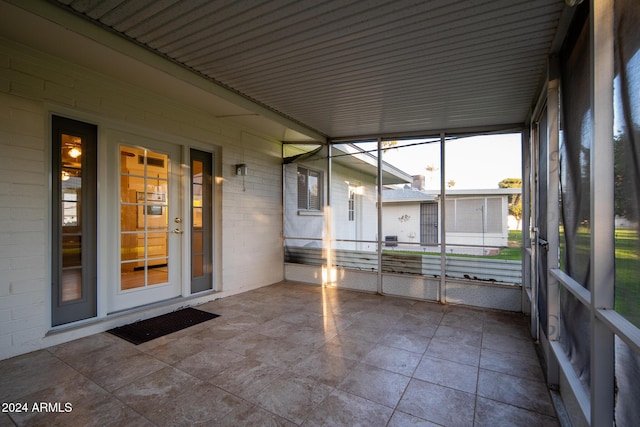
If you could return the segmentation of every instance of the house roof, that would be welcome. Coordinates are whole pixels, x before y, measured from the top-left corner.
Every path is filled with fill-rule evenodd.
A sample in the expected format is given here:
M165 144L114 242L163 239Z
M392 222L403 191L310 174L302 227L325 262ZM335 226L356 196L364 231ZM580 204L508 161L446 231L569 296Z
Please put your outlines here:
M448 196L484 196L503 195L522 194L522 188L490 188L488 189L447 189L446 192Z
M438 199L440 194L440 190L419 190L412 188L405 188L401 189L387 189L383 190L382 195L383 202L388 203L413 202L421 202L434 201ZM522 188L492 188L490 189L447 189L446 194L448 198L453 198L487 196L505 196L513 194L521 194Z
M375 178L377 176L378 160L377 156L359 147L355 144L347 143L333 145L331 149L332 162L344 166L348 169L357 171ZM327 155L323 147L315 145L308 145L286 144L284 163L300 162L309 159L317 159ZM384 161L381 162L382 170L382 184L387 185L411 183L413 179L411 175L392 165ZM289 151L289 155L285 154Z
M382 192L382 199L384 203L418 202L437 201L437 195L428 193L424 191L408 188L402 189L384 189Z
M363 150L354 144L337 144L332 146L334 161L339 164L346 166L349 170L357 170L375 176L378 165L378 157L369 152ZM385 185L408 183L412 182L412 176L398 168L386 162L381 161L382 173L382 184Z
M514 128L525 124L544 76L547 56L558 48L559 35L570 9L562 0L505 0L452 2L448 0L382 0L345 2L340 0L255 1L177 1L148 2L125 0L69 0L24 2L7 0L13 4L78 31L82 26L50 8L55 4L68 15L75 14L227 91L210 90L224 102L232 101L225 114L234 120L255 126L269 127L265 120L286 125L286 131L277 130L276 135L285 140L331 138L370 135L426 134L430 132ZM104 44L105 39L96 37L94 30L83 28L82 32Z

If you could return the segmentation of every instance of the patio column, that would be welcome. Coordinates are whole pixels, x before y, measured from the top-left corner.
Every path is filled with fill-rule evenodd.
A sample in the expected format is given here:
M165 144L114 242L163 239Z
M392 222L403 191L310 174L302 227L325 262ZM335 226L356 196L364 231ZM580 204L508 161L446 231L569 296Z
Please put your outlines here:
M325 247L327 263L326 272L326 283L324 284L336 285L335 280L336 277L334 271L333 251L332 246L333 242L332 229L331 193L332 189L331 185L332 179L332 153L333 149L331 144L327 144L327 172L325 175L324 183L326 186L326 196L327 198L325 206L325 227L326 239L324 239L326 247Z
M592 273L590 277L591 301L591 382L590 386L591 398L591 426L614 425L614 334L598 315L598 310L614 310L614 266L615 260L614 227L614 179L613 117L614 45L614 11L613 0L591 0L591 11L591 99L590 98L593 129L593 136L590 161L592 170L591 177L591 206L592 232L590 258Z
M377 241L378 253L377 293L382 295L383 291L382 280L383 282L382 271L382 251L383 247L382 232L382 174L383 167L382 152L382 138L378 136L377 141L377 204L376 202L377 210L377 227L378 243Z
M446 303L446 205L445 182L445 132L440 132L440 166L441 164L440 189L441 200L440 207L441 211L440 214L441 218L440 229L440 277L438 297L439 302L443 304Z

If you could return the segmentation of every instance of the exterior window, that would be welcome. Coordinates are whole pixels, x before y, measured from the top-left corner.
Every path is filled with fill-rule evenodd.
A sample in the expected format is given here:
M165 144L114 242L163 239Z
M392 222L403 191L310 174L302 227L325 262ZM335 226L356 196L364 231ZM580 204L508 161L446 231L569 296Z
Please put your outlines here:
M315 171L300 167L299 167L297 172L298 182L298 210L321 210L322 204L322 172Z
M350 187L349 189L348 210L348 220L350 221L354 221L355 219L355 189Z

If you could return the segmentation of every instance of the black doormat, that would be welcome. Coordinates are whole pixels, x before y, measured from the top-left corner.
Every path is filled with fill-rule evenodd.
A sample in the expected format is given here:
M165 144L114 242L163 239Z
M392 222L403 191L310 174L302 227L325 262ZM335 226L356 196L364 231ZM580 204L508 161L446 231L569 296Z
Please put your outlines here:
M108 330L108 332L137 345L209 320L220 316L219 315L192 308L185 308L173 312Z

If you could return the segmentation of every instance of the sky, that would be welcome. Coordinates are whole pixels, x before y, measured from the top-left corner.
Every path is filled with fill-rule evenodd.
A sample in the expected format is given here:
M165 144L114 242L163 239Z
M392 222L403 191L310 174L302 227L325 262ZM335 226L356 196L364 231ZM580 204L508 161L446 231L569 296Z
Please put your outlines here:
M521 134L506 134L504 135L490 135L462 138L447 142L446 157L446 181L452 180L456 182L452 189L483 189L498 188L498 183L505 178L521 178ZM439 189L441 172L439 142L422 145L389 149L383 155L383 160L412 175L424 175L426 189ZM408 141L400 141L396 147L412 143Z
M640 50L626 63L627 81L627 94L632 107L631 110L632 117L631 119L636 126L640 123L640 99L637 94L640 94ZM619 135L630 131L625 128L624 117L622 109L621 90L621 79L619 73L614 80L614 135Z

